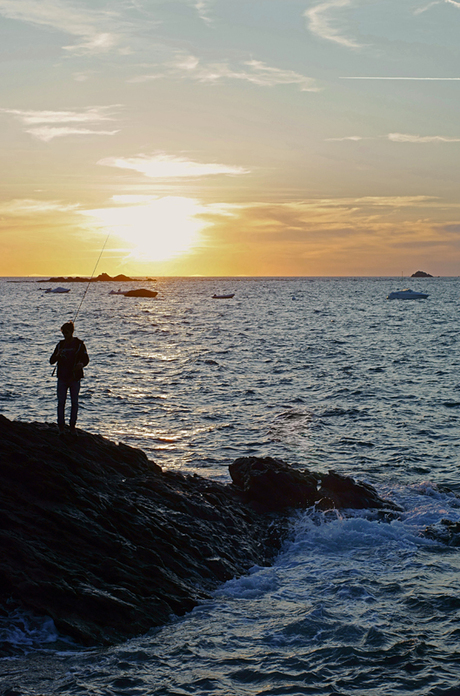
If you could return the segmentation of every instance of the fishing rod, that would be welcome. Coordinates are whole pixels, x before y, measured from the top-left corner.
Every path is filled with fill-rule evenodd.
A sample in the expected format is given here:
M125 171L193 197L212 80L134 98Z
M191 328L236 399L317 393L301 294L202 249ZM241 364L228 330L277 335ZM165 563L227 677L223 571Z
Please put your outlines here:
M80 311L82 305L85 298L91 282L94 276L100 260L109 238L111 233L109 232L107 236L96 263L91 276L87 284L85 291L83 295L79 306L74 316L73 323L75 323L77 317Z
M109 233L106 238L103 246L97 260L91 276L87 284L86 288L74 317L73 322L75 324L76 319L79 313L86 295L90 284L94 276L100 260L109 238L111 233ZM52 376L54 376L57 366L57 365L53 368Z

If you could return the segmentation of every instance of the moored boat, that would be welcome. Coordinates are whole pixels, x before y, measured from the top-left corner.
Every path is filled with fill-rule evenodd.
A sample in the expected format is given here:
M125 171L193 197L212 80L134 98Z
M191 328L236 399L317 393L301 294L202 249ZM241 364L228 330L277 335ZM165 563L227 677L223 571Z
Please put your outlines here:
M422 299L426 299L428 296L428 294L414 291L408 288L402 290L391 292L387 297L388 300L397 299L409 300Z
M126 297L148 297L153 298L157 296L159 292L141 288L140 289L136 289L128 291L121 293Z

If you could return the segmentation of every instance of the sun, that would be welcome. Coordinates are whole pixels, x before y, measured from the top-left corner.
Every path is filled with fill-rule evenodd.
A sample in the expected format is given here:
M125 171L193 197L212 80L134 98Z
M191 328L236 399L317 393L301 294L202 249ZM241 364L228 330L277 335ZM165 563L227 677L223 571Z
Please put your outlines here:
M95 219L106 232L128 243L130 248L129 257L134 260L152 262L165 261L187 253L199 243L201 231L209 224L198 216L207 210L196 200L184 197L170 196L155 199L144 196L116 196L113 201L122 204L107 208L82 211L86 215Z

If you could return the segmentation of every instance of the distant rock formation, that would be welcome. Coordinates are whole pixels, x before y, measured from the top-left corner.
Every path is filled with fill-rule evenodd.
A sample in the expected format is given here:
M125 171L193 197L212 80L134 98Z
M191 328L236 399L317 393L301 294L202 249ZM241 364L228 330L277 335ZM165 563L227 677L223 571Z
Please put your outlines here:
M78 430L78 438L69 434L59 437L56 425L11 421L0 414L0 611L10 599L39 614L50 616L60 631L87 645L116 643L167 622L171 614L181 615L190 610L222 582L247 572L252 565L268 565L273 559L287 530L291 508L367 507L394 510L398 507L380 498L373 488L332 472L323 475L294 469L284 462L270 458L240 458L229 467L233 483L224 485L198 476L163 470L139 450Z
M94 278L80 277L52 277L45 281L41 280L36 282L49 282L70 283L75 282L79 283L84 282L129 282L137 280L122 274L112 277L105 273L103 273ZM154 282L156 280L152 278L147 278L146 280Z
M416 278L430 278L434 277L430 274L423 271L418 271L414 273L413 273L411 277Z

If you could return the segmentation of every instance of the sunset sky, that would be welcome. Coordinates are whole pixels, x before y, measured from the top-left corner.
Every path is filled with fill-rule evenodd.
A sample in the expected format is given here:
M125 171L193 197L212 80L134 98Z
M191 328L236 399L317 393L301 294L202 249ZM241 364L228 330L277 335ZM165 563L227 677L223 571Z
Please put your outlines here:
M441 276L460 276L460 0L0 0L0 140L2 183L0 201L0 276L90 274L105 243L98 272L134 275L199 275L222 276L409 275L419 269Z

